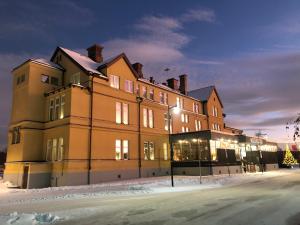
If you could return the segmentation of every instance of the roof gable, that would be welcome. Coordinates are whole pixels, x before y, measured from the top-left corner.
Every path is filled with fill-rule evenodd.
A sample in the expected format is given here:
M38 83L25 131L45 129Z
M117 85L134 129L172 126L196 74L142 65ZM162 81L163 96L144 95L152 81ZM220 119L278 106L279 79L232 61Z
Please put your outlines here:
M51 61L54 62L54 59L58 52L60 51L66 56L74 63L78 66L83 70L90 74L95 74L101 77L103 77L107 78L106 76L96 69L102 64L100 63L95 62L88 57L86 56L71 50L65 48L59 47L57 47L51 58Z
M194 90L188 92L188 95L192 97L201 100L199 101L207 102L212 94L214 92L215 92L217 96L222 107L223 109L223 105L218 93L215 87L216 86L209 86L207 87L206 87Z

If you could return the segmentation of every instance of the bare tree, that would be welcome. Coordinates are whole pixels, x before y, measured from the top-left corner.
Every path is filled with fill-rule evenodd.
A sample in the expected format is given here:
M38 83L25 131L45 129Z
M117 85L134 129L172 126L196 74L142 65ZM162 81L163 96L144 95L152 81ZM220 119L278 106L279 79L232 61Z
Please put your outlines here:
M286 128L288 131L291 125L292 127L293 125L293 140L296 141L299 137L300 139L300 114L298 114L298 115L294 121L290 123L287 123Z

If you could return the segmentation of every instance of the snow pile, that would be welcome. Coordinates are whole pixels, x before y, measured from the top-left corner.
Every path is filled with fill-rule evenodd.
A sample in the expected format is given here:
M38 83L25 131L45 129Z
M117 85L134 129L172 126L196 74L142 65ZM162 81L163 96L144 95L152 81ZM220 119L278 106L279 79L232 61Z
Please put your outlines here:
M5 217L8 217L6 218L0 218L0 221L7 219L6 224L11 224L30 225L37 225L50 224L54 224L57 222L62 220L60 217L52 215L53 214L47 213L39 213L27 214L25 213L19 214L16 212L14 212Z

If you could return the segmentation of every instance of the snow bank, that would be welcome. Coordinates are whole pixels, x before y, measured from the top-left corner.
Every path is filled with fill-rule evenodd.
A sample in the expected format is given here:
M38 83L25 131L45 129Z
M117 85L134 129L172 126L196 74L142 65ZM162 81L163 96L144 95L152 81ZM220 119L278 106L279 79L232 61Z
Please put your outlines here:
M35 225L50 224L54 224L57 222L62 220L60 217L53 215L49 213L40 213L24 214L26 213L18 214L17 212L13 212L13 213L4 216L0 216L0 220L1 224L7 223L5 224L10 224L31 225Z

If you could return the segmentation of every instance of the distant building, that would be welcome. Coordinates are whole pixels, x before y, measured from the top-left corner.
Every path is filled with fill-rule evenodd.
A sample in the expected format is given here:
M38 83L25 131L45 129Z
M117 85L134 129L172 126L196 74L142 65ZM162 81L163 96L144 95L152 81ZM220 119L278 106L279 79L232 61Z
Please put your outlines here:
M102 46L94 45L87 49L88 57L66 48L58 47L53 54L50 61L43 59L30 59L13 69L13 94L11 118L8 136L8 148L4 179L24 188L70 185L90 184L113 180L165 175L170 173L169 118L176 162L190 160L181 156L180 147L176 146L176 134L185 136L187 141L192 141L192 135L205 136L207 145L203 146L206 156L207 164L212 169L210 173L241 172L241 154L248 149L243 149L237 136L242 134L242 130L229 127L225 125L224 120L223 105L215 87L211 86L188 92L188 85L187 74L180 75L179 80L171 77L166 83L160 84L156 83L153 78L147 79L143 75L142 64L136 63L132 64L124 53L103 61ZM224 169L224 164L217 164L218 160L226 160L229 153L232 164L231 171ZM181 111L177 114L171 112L175 105ZM168 117L168 111L173 115ZM193 152L190 146L189 151Z

